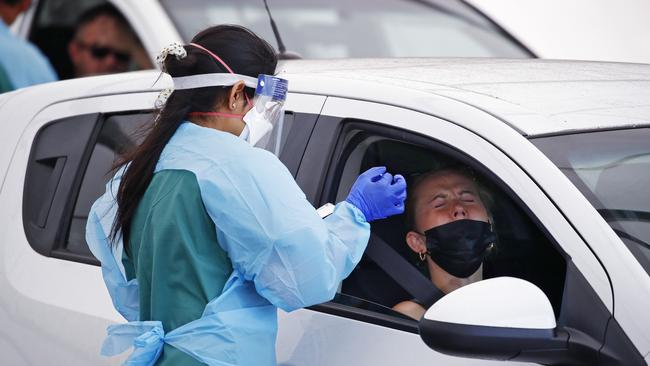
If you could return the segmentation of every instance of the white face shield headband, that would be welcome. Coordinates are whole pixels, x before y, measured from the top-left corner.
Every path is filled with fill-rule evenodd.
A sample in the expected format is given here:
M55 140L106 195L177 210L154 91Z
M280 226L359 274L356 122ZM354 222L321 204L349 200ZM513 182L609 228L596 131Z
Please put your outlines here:
M252 104L246 93L244 95L251 108L245 115L216 112L190 112L189 115L207 115L242 119L246 125L240 136L254 146L263 148L279 155L282 135L284 112L283 108L287 93L288 80L268 75L261 75L256 79L249 76L237 74L220 58L212 52L197 44L191 43L189 44L207 53L223 66L230 73L216 73L192 75L172 78L174 90L180 90L218 86L231 86L242 80L246 86L256 90ZM173 45L163 50L158 62L164 62L164 58L169 54L182 58L186 56L184 48L179 45ZM162 95L169 97L170 91L163 91Z

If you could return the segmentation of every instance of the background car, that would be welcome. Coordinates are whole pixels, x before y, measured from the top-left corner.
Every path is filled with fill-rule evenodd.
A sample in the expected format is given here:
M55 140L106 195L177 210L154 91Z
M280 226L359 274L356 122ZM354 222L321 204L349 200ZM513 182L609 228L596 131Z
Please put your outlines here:
M551 2L543 0L467 0L473 5L513 35L535 54L541 58L646 63L650 63L650 45L646 40L650 30L646 15L650 13L650 2L643 0L627 0L623 2L614 2L607 0L574 0L562 2Z
M420 323L390 309L396 301L412 298L407 284L393 278L368 252L331 302L289 313L279 312L278 365L499 365L509 359L511 364L647 365L650 361L650 231L648 226L650 169L650 66L639 65L529 60L406 59L393 60L290 61L280 65L280 75L289 79L289 94L279 156L315 207L344 198L359 172L380 163L407 178L450 161L470 165L494 194L493 211L498 250L483 263L486 280L461 288L435 303ZM2 364L116 364L120 359L102 359L98 352L108 324L124 321L113 308L96 262L84 242L84 226L91 203L102 193L116 155L139 142L132 132L151 122L152 107L159 91L171 83L154 70L45 84L0 95L0 199L0 350ZM384 241L406 262L403 216L372 223L371 248ZM449 314L444 312L446 304L463 310ZM478 313L481 324L461 316ZM523 299L529 303L508 311Z
M435 0L413 1L408 0L316 1L275 0L268 3L286 51L280 57L314 59L380 57L533 57L532 53L512 36L483 14L460 0ZM213 24L231 23L245 25L270 42L278 50L283 51L273 30L263 0L137 0L110 0L127 18L153 62L161 49L174 41L188 42L199 31ZM72 66L68 57L67 46L73 35L76 21L85 10L106 0L36 0L31 10L20 20L15 22L14 28L19 35L35 43L50 59L62 79L72 77Z

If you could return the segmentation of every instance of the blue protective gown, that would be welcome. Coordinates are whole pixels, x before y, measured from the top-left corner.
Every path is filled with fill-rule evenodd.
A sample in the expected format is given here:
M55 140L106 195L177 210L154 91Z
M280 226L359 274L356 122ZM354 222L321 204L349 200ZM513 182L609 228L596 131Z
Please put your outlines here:
M332 215L322 220L307 200L284 165L271 153L251 146L243 140L231 134L185 122L178 129L163 151L156 167L156 172L169 169L191 171L196 177L206 211L214 223L219 244L231 259L233 271L220 294L206 305L202 317L172 330L164 330L160 321L139 321L139 300L137 279L127 280L122 262L123 250L121 237L113 247L107 239L116 213L115 196L124 168L107 185L107 192L94 203L88 218L86 238L91 251L101 262L104 279L115 307L130 323L110 326L102 351L104 355L113 355L135 346L127 364L152 365L159 356L164 342L210 365L276 365L275 342L277 331L277 307L289 311L330 300L334 295L339 284L352 270L359 261L368 242L370 228L363 214L355 207L346 202L338 203Z
M0 92L12 90L36 84L55 81L58 79L57 75L47 59L36 46L13 35L8 27L0 17L0 66L3 70L8 80L0 90Z

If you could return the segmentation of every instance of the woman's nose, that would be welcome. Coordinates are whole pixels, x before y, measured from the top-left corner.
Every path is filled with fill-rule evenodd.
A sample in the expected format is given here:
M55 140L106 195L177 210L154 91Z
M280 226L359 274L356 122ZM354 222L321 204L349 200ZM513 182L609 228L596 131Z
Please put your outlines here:
M467 216L467 212L463 205L457 202L453 206L453 210L452 214L455 219L459 219L466 218Z

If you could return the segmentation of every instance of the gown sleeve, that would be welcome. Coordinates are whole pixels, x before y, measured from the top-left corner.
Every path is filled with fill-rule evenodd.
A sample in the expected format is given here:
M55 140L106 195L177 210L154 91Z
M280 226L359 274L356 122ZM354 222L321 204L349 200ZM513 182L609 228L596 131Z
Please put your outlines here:
M110 235L113 222L117 209L114 194L118 189L120 180L125 168L121 168L113 178L106 184L106 192L97 199L90 210L86 226L86 242L93 255L101 262L102 274L113 304L117 311L129 321L139 320L139 287L136 279L127 280L122 262L123 248L121 235L118 235L116 243L110 243Z
M257 292L274 305L286 311L332 300L340 282L349 275L361 258L369 239L370 227L361 211L347 202L337 204L333 213L325 219L321 219L284 165L273 155L261 149L251 149L256 153L235 163L207 167L198 176L201 192L206 209L216 226L218 241L231 259L234 271L245 279L254 283Z

